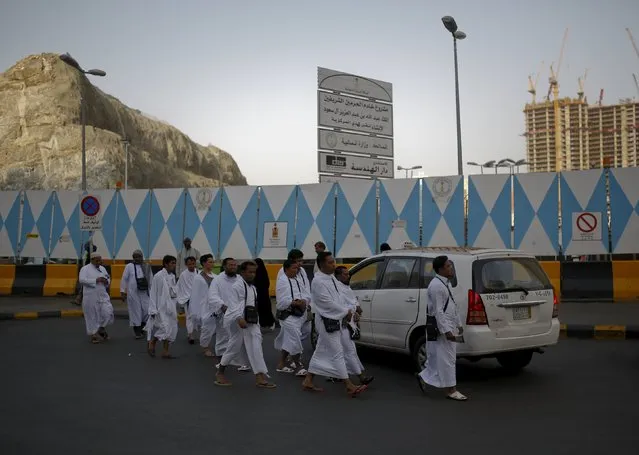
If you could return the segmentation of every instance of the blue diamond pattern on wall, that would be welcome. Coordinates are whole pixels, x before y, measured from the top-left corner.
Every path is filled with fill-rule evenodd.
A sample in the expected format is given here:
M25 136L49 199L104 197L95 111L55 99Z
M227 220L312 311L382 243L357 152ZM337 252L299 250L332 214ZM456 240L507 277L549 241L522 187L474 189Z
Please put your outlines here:
M639 216L639 186L637 183L639 180L639 168L617 168L609 170L610 207L611 211L614 215L611 222L611 241L613 254L634 253L639 253Z

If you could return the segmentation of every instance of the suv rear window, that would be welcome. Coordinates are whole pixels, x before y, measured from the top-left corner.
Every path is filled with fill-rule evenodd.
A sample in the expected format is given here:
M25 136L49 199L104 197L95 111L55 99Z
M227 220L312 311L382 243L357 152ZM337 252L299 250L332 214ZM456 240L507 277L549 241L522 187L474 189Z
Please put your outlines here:
M533 258L517 258L509 257L507 258L502 258L478 260L473 263L473 281L475 291L481 293L487 293L510 292L524 289L528 291L548 289L552 288L550 281L537 260Z

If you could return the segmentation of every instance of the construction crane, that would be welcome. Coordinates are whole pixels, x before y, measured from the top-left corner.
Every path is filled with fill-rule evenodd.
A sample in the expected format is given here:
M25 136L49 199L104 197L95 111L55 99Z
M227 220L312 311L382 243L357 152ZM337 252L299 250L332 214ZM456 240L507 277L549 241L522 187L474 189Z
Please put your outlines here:
M539 70L536 74L536 75L533 74L529 75L528 78L528 93L530 93L532 97L532 105L536 104L536 88L544 63L542 60ZM535 79L533 83L533 80L533 75L535 76Z
M578 89L577 93L579 101L583 101L584 95L584 84L587 78L588 73L589 69L586 69L584 74L583 77L578 77Z
M633 73L633 77L637 92L638 97L639 95L639 82L637 77L636 74Z
M625 29L628 35L635 52L638 58L639 58L639 49L629 28ZM633 77L635 85L637 90L637 94L639 95L639 83L636 74L633 73Z
M559 59L557 65L557 69L555 72L551 63L550 67L549 87L546 99L550 101L550 95L552 90L553 98L554 121L555 133L556 170L558 173L562 168L562 151L561 128L559 102L559 87L558 78L562 63L569 30L570 29L566 28L564 34L560 51Z

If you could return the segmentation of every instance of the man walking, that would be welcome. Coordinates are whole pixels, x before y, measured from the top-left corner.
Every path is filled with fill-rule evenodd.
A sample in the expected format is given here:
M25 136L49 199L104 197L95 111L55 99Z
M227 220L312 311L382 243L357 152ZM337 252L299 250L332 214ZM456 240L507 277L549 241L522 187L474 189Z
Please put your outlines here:
M127 304L129 319L129 325L133 328L135 339L141 339L144 337L142 329L146 324L148 318L149 298L149 289L152 278L152 268L143 262L143 254L141 250L135 250L132 255L133 262L126 265L121 279L120 290L122 298Z
M200 252L196 248L192 247L192 240L187 236L183 241L183 245L182 249L178 252L177 257L177 267L175 272L177 277L179 277L185 266L185 262L184 262L187 257L200 258L201 256Z
M82 287L82 305L87 334L91 337L91 343L96 344L109 340L106 326L113 324L114 318L113 309L107 289L110 283L110 278L106 270L101 264L102 259L100 253L92 253L90 259L90 263L81 268L79 276L79 282Z
M163 348L162 359L174 359L175 357L170 354L169 349L170 344L175 341L178 331L177 308L177 297L175 273L176 263L176 258L167 254L163 259L163 269L155 275L152 281L150 292L149 322L145 328L148 333L148 353L151 357L155 357L156 343L161 340L163 344Z

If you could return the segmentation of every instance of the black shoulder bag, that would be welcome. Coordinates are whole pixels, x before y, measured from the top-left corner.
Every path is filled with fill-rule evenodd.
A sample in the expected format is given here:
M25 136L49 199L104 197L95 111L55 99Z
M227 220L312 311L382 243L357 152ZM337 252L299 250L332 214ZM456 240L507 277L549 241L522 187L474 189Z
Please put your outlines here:
M283 310L276 310L276 318L279 320L286 320L289 316L302 317L305 313L305 309L304 309L290 305L287 309ZM287 277L288 279L291 295L292 302L294 299L294 294L291 279ZM299 291L301 295L301 288L298 281L295 280Z
M332 333L337 332L341 329L342 321L328 318L321 316L325 329L327 333ZM333 278L332 277L332 282L339 296L339 291Z
M133 263L134 272L136 283L137 289L140 291L148 291L149 289L148 281L146 277L147 276L138 277L137 270L137 264Z
M258 324L259 320L258 312L256 306L248 306L247 303L248 287L245 281L244 283L245 297L244 320L249 324ZM255 290L253 290L254 296L254 305L257 303L257 295Z
M427 313L426 322L426 331L427 341L436 341L440 334L435 316ZM449 304L449 302L452 297L449 287L439 278L436 278L445 285L449 295L445 303L443 310L444 314L446 312Z

